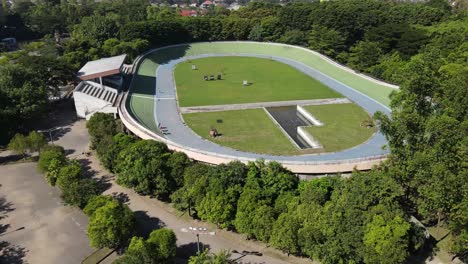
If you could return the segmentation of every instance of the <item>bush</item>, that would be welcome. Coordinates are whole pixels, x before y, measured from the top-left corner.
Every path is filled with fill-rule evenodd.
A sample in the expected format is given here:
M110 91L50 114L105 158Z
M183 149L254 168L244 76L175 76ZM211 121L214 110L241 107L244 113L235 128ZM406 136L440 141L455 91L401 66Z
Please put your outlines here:
M62 190L62 197L64 201L68 204L73 206L77 206L80 208L84 208L90 199L95 196L99 193L99 189L97 184L95 180L89 179L82 179L71 182L69 185L64 186Z
M111 137L117 133L117 125L115 120L112 114L100 113L94 113L86 125L89 133L91 137L91 148L93 149L97 148L99 143L103 138L107 137Z
M65 157L64 150L62 147L58 146L48 146L44 148L43 147L39 156L38 167L41 172L47 172L48 169L52 160L57 160L60 162L65 163Z
M128 264L129 263L173 263L173 259L175 256L177 246L176 245L176 237L173 231L166 228L156 230L152 231L147 241L140 237L133 237L127 250L123 257L114 263Z
M14 152L22 155L26 155L26 154L28 147L27 137L21 134L16 134L10 141L8 145L8 149Z
M56 184L62 189L66 188L72 183L80 180L82 176L82 169L81 165L78 161L74 160L72 161L71 161L66 165L61 168L60 168L59 172L57 176Z
M105 206L109 203L117 201L116 199L111 196L105 195L97 195L99 196L95 196L90 199L87 204L84 208L83 211L87 216L91 217L94 213L95 211L101 207Z
M45 177L47 181L51 186L55 186L60 170L64 164L64 161L57 159L56 160L55 158L50 161L49 166L46 173L45 172Z
M27 136L25 136L21 134L17 134L13 137L8 145L8 148L16 153L24 155L28 152L36 152L41 150L41 148L47 144L45 137L41 134L35 131L33 131Z
M134 213L125 205L120 204L118 201L112 201L99 208L93 213L88 226L87 232L90 239L91 246L99 248L106 247L115 248L126 243L131 236L135 225Z

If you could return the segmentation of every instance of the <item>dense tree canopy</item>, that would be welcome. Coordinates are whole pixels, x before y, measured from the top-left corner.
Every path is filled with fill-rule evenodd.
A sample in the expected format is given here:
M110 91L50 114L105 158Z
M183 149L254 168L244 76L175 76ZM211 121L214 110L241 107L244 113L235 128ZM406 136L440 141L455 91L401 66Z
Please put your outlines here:
M114 262L118 264L139 263L143 264L172 263L175 256L177 246L176 245L176 237L173 231L167 228L163 228L152 231L146 240L140 237L132 237L128 248L123 257Z
M114 200L95 210L90 219L87 231L92 246L99 248L105 247L114 248L123 245L131 236L134 231L135 219L132 211L125 205L120 204L119 202Z

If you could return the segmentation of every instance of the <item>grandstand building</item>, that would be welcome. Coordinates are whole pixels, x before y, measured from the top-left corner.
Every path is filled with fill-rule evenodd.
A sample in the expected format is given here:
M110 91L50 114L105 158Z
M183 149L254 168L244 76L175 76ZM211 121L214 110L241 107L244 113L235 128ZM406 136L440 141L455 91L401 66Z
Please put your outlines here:
M124 81L124 75L131 71L131 65L124 64L127 55L116 56L87 62L79 71L77 76L81 81L75 89L73 94L77 116L88 120L95 112L113 113L115 117L117 114L117 109Z

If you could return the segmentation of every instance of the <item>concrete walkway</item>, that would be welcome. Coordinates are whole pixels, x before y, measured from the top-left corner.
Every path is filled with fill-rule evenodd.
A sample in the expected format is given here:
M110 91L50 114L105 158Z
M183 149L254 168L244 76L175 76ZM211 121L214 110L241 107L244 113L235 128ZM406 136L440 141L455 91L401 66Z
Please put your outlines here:
M280 101L270 102L247 103L241 104L216 105L200 106L184 107L180 107L180 113L184 114L187 113L210 112L222 111L237 110L255 109L259 108L270 107L275 107L288 106L299 105L303 106L308 105L317 105L334 104L338 104L351 103L351 101L346 98L331 98L327 99L303 100Z

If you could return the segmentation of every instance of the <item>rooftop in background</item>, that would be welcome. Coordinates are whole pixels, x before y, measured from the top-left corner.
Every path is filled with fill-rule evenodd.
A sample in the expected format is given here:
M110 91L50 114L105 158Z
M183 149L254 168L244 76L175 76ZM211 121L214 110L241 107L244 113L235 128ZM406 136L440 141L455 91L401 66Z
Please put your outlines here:
M98 60L88 62L81 68L76 76L82 80L86 80L95 79L95 78L108 76L121 73L119 72L124 62L127 55L125 54L121 55L107 58L103 58Z
M197 16L197 11L193 10L181 10L180 13L181 16L186 17L193 16Z

